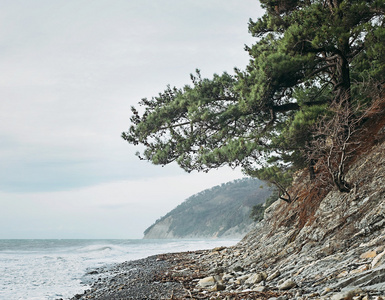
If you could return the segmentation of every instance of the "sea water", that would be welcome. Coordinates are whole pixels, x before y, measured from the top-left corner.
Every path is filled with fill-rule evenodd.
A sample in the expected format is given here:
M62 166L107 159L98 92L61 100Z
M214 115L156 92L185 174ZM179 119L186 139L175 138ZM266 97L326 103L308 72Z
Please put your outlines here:
M82 282L82 277L92 269L115 263L138 259L157 254L175 252L209 249L218 246L230 246L235 244L238 240L0 240L0 300L24 299L33 300L69 298L83 291L89 287Z

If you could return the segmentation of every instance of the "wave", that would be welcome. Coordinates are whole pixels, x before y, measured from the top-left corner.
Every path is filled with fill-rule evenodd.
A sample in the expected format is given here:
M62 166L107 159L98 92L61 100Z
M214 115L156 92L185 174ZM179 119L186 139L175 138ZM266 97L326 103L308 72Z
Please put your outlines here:
M112 250L114 248L111 246L87 246L89 247L84 247L82 250L82 251L87 252L95 252L108 250Z
M76 251L79 253L86 253L109 252L113 252L117 253L128 252L127 249L123 249L125 248L114 245L87 245L89 246L82 247Z

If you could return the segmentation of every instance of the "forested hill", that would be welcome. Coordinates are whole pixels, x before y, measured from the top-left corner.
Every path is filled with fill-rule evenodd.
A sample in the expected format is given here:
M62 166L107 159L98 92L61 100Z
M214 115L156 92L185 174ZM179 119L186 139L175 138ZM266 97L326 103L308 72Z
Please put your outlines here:
M174 209L158 220L144 232L144 239L173 238L224 237L239 237L245 234L250 228L253 222L250 217L250 213L253 206L257 204L264 203L271 193L271 189L264 182L257 179L248 178L244 178L205 190L190 197Z

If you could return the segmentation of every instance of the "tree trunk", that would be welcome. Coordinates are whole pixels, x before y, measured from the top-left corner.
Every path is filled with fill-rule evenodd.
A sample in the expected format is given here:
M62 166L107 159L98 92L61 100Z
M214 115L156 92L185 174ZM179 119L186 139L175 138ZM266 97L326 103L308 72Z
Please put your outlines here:
M340 192L344 192L349 193L351 189L351 187L349 183L344 180L342 174L337 174L334 178L334 182L339 190Z
M338 59L337 66L337 73L339 77L339 81L337 85L337 91L336 89L337 94L336 99L337 103L344 103L344 102L348 104L351 102L351 94L350 90L351 86L350 73L350 68L349 63L345 56L345 54L347 54L349 50L349 45L342 47L345 48Z

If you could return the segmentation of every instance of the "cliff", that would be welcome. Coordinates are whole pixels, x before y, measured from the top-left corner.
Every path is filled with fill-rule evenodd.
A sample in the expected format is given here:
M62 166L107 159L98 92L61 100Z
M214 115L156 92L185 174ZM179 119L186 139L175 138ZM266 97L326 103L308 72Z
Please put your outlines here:
M222 285L227 291L232 290L264 291L269 290L285 292L287 297L296 297L300 299L352 299L354 295L358 299L377 299L372 297L385 294L385 107L384 102L380 111L363 125L369 130L359 139L366 143L364 151L358 154L350 164L346 179L355 185L349 193L342 193L335 189L326 192L318 189L312 188L312 184L305 173L298 174L290 191L298 195L297 200L290 204L280 201L275 202L265 213L265 218L234 247L221 249L202 256L200 261L214 278L216 283Z
M223 184L201 192L190 197L177 207L158 220L144 232L144 239L151 239L184 238L228 238L243 237L254 225L250 215L251 210L254 205L264 203L271 193L271 189L263 182L257 179L245 178L236 181Z

